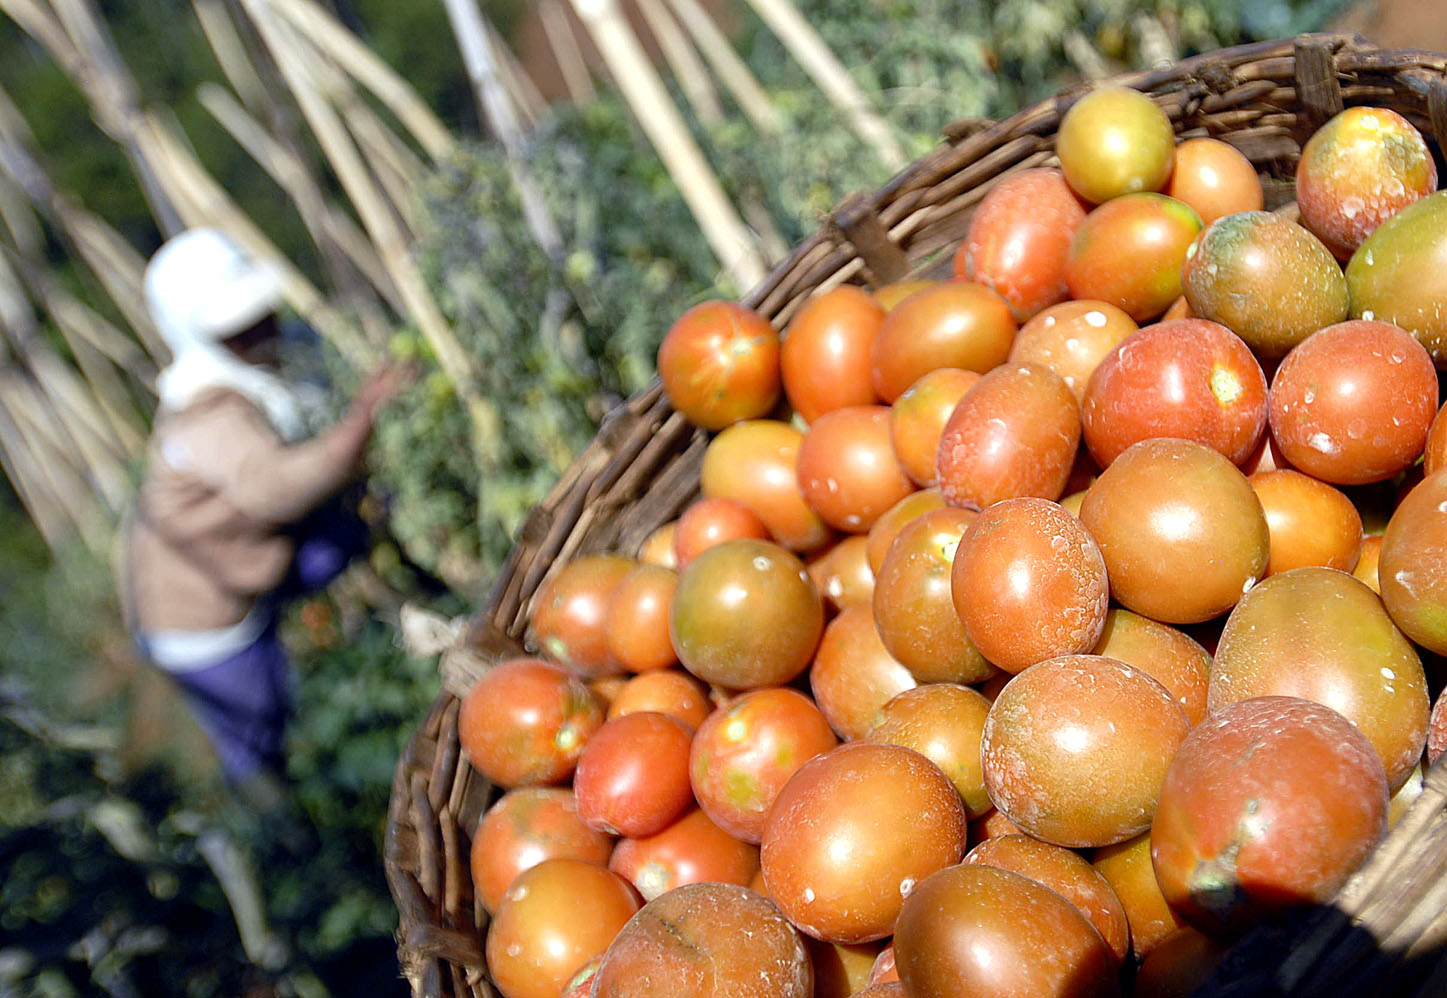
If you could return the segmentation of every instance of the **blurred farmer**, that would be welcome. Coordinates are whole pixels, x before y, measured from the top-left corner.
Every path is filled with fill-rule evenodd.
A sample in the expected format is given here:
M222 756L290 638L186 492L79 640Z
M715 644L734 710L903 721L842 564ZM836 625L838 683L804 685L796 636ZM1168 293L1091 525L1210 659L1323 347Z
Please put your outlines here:
M276 629L279 604L289 596L318 587L337 575L364 543L363 524L336 499L358 475L376 411L401 385L398 369L381 371L364 383L347 413L333 427L309 439L298 394L277 373L279 273L249 257L223 232L197 228L168 241L151 259L145 275L146 304L173 357L158 379L159 405L137 504L126 531L120 578L129 625L144 655L172 676L218 753L225 778L242 799L267 810L280 803L283 730L289 707L288 663Z

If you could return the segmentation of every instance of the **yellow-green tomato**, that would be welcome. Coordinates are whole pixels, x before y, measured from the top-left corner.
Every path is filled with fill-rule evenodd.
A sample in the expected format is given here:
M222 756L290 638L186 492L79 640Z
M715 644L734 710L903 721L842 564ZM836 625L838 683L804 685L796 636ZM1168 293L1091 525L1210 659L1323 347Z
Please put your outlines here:
M1411 332L1428 350L1439 369L1447 365L1447 263L1447 190L1417 200L1380 225L1356 250L1346 268L1346 282L1350 293L1351 317L1390 322Z
M1111 87L1094 91L1082 98L1067 111L1060 125L1056 148L1067 183L1083 198L1097 204L1122 194L1160 191L1168 181L1174 161L1175 135L1168 117L1149 97L1128 87Z

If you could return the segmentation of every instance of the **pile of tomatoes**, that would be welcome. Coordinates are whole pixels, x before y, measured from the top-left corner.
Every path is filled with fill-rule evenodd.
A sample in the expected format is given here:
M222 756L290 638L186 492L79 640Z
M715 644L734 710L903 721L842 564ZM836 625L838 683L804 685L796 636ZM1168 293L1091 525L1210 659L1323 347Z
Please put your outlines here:
M574 559L538 591L530 623L536 656L503 661L481 678L460 707L460 740L470 764L505 791L475 830L472 859L490 976L505 998L910 996L1185 994L1244 929L1337 892L1416 793L1447 732L1431 715L1427 663L1447 652L1447 437L1436 367L1447 363L1447 198L1426 143L1408 121L1385 108L1351 108L1324 125L1302 150L1294 207L1267 213L1257 172L1231 145L1204 137L1181 142L1150 98L1116 87L1084 96L1061 122L1058 166L1004 175L979 205L948 280L828 289L808 298L780 332L749 308L718 300L693 307L665 335L658 367L672 406L711 434L696 502L637 551Z

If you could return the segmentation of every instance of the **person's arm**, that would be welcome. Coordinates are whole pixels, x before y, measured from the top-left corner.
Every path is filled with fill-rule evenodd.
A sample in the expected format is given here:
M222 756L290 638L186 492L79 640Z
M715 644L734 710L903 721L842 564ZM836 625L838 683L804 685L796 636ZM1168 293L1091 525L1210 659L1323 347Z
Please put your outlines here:
M257 410L238 396L214 409L179 442L185 447L191 468L243 515L260 522L279 524L294 523L344 487L356 475L369 438L377 408L398 390L406 374L392 367L368 379L343 417L330 429L303 443L286 444Z

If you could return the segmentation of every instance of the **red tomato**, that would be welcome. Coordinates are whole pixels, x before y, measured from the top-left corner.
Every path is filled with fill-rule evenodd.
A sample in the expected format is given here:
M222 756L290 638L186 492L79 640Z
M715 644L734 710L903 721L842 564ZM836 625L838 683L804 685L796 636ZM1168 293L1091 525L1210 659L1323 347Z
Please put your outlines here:
M1373 849L1385 831L1388 791L1381 761L1358 729L1330 708L1293 697L1262 697L1233 703L1214 712L1185 739L1171 765L1151 833L1152 863L1163 894L1172 908L1208 934L1236 931L1298 905L1326 902Z
M1094 209L1074 234L1065 273L1072 298L1102 300L1117 306L1138 322L1159 317L1182 293L1181 272L1190 245L1202 228L1201 219L1189 205L1158 193L1122 195Z
M810 690L818 707L834 730L845 740L865 737L875 721L880 709L897 694L916 685L916 681L908 668L890 654L879 635L871 606L847 607L827 626L809 673Z
M501 663L484 673L462 700L458 718L458 738L466 759L487 779L504 787L562 782L571 775L587 741L603 723L603 707L580 678L551 663L531 658L514 658Z
M677 586L677 571L656 565L640 564L628 572L619 582L607 609L605 620L605 638L610 655L626 670L636 673L665 668L678 662L668 633L673 596Z
M1078 401L1083 398L1086 385L1095 369L1121 341L1137 331L1137 325L1125 312L1111 304L1095 300L1066 301L1046 309L1029 320L1020 330L1011 348L1009 361L1040 364L1060 374Z
M808 760L834 747L838 742L820 710L806 697L791 689L769 688L746 693L711 714L700 727L690 750L689 769L695 795L706 813L725 831L745 842L760 842L768 814L785 782Z
M891 439L895 455L903 469L916 484L926 488L937 483L936 460L940 435L956 405L980 377L979 373L952 368L941 368L924 375L897 398L890 411Z
M950 506L984 508L1003 499L1024 495L1057 500L1062 494L1075 459L1081 433L1079 407L1064 380L1050 369L1035 364L1011 363L987 373L962 399L942 432L937 463L941 493Z
M1410 333L1386 322L1350 319L1314 333L1289 353L1278 368L1272 381L1269 418L1273 436L1292 465L1312 476L1334 484L1359 485L1387 479L1408 467L1422 454L1438 404L1438 378L1429 353Z
M496 912L508 887L519 874L545 860L560 858L580 860L601 866L606 865L613 850L613 838L589 827L578 814L576 800L571 790L547 787L528 787L509 791L496 801L484 816L473 839L470 856L470 865L476 895L490 915Z
M1104 469L1131 444L1155 437L1175 437L1195 441L1218 451L1238 466L1250 458L1265 430L1267 417L1267 383L1259 363L1243 341L1223 325L1200 319L1182 319L1148 326L1121 342L1099 365L1087 385L1081 409L1084 439L1095 461Z
M823 413L847 406L871 405L876 401L870 366L872 344L884 320L886 311L867 290L849 285L843 285L809 299L791 321L781 349L782 383L792 408L809 424Z
M697 426L714 430L767 414L775 406L780 390L780 348L778 335L765 318L739 304L725 301L709 301L689 309L667 331L659 348L658 371L672 406Z
M693 558L706 549L724 541L742 538L773 539L763 520L743 502L719 496L700 498L688 507L679 518L674 534L674 548L676 568L681 571Z
M819 592L838 611L857 604L869 605L873 600L874 575L867 559L868 538L860 535L849 535L807 563L807 569Z
M635 837L657 834L683 814L693 800L688 775L688 754L693 732L687 724L673 716L652 712L626 714L605 723L593 736L578 762L574 783L580 817L591 827L613 834Z
M1405 497L1392 517L1383 536L1379 562L1379 575L1382 600L1394 621L1414 641L1439 655L1447 654L1447 567L1447 482L1447 472L1437 472L1422 482Z
M1267 573L1274 575L1296 568L1316 565L1351 572L1356 564L1362 547L1362 521L1357 509L1345 494L1325 483L1293 470L1283 469L1256 473L1248 478L1262 504L1270 533L1270 556Z
M661 831L649 837L621 839L613 850L609 868L632 883L646 901L686 884L707 882L728 883L746 887L759 869L758 848L733 837L711 821L703 811L695 808Z
M897 745L917 751L936 764L950 780L965 805L968 818L973 819L991 808L985 788L980 759L980 734L991 703L970 687L947 683L932 683L903 690L879 709L877 721L869 731L867 741Z
M987 286L1004 297L1017 321L1024 321L1035 313L1066 298L1065 266L1072 236L1085 217L1085 208L1057 169L1029 169L1004 176L990 190L972 216L969 232L953 258L954 274Z
M1209 138L1193 138L1177 145L1173 170L1164 193L1191 206L1206 226L1219 217L1244 211L1261 210L1264 205L1264 193L1260 179L1250 161L1236 148L1220 140Z
M984 373L1005 360L1017 327L1006 300L984 285L952 280L915 293L890 310L873 344L871 358L873 383L879 397L892 403L923 375L940 368L952 367Z
M799 450L797 468L800 487L808 504L833 528L852 533L866 533L878 517L916 489L896 458L891 439L890 408L872 405L838 408L819 417L805 434Z
M744 504L762 520L775 540L792 551L811 551L823 547L833 537L829 527L806 503L798 484L797 459L803 433L789 424L772 420L754 420L737 424L719 433L707 446L701 471L701 489L704 496L729 498Z
M700 681L680 669L662 669L630 677L620 689L608 707L607 719L611 720L632 713L651 711L670 715L682 721L695 731L713 709L708 691Z
M532 639L547 655L587 677L597 677L621 671L620 664L609 651L607 639L607 613L618 587L636 565L632 559L616 555L603 554L578 558L563 565L554 576L540 585L534 600L531 622Z

